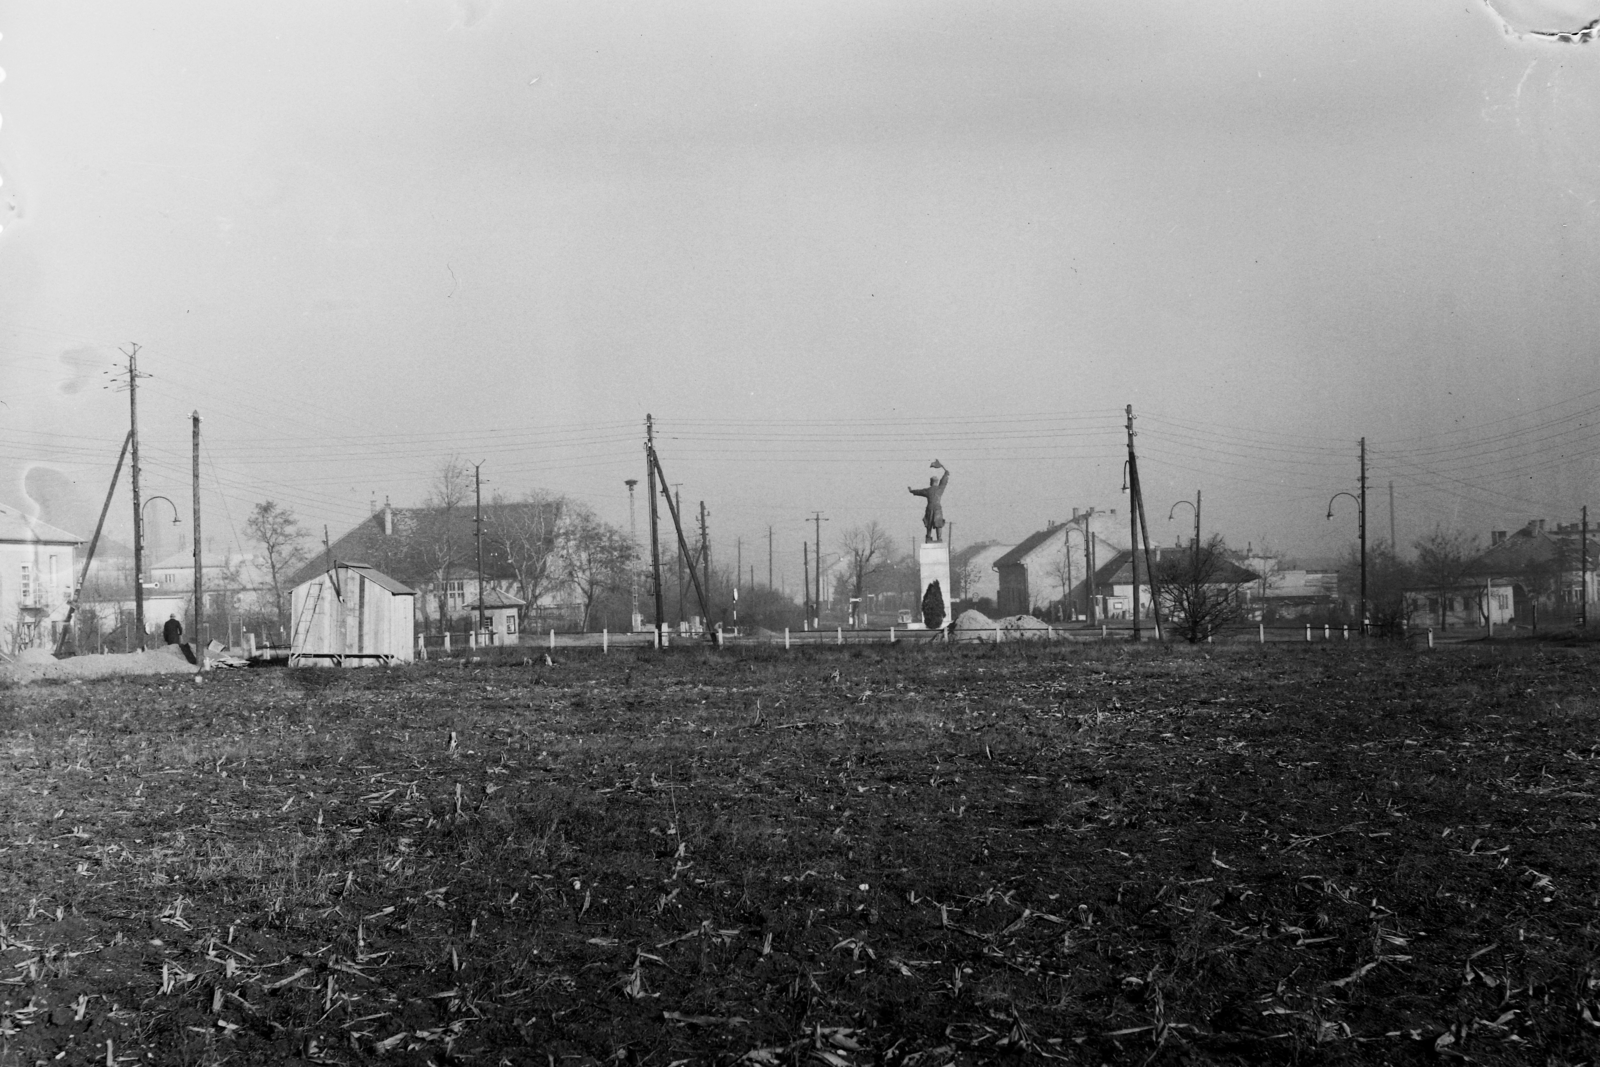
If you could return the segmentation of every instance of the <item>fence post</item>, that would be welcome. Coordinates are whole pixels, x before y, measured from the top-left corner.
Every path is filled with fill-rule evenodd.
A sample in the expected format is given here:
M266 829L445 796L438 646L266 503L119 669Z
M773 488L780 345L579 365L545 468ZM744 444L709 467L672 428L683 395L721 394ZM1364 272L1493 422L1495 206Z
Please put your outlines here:
M998 645L1001 641L1001 627L997 624L995 628L995 643Z
M552 628L549 632L549 648L554 651L555 648L555 630Z
M1259 643L1264 645L1265 641L1265 632L1264 622L1258 624Z
M837 639L836 643L840 645L844 644L842 634L842 626L838 628L837 635Z
M1432 628L1429 628L1428 633L1428 647L1431 651L1434 647L1434 632Z
M1102 623L1102 632L1101 636L1103 641L1107 639L1108 634L1106 625Z
M1343 637L1344 641L1348 642L1349 638L1349 628L1347 624L1343 628Z
M1331 639L1331 628L1329 623L1325 623L1324 628L1324 637L1325 641Z
M1306 627L1306 636L1305 638L1308 643L1312 641L1311 624L1307 622Z
M784 634L784 647L787 651L790 647L790 631L789 627L785 627Z
M443 651L447 653L451 651L451 635L450 631L446 630L443 635Z
M889 629L889 643L891 644L895 643L895 629L892 625Z
M603 628L602 635L602 648L603 654L609 652L609 632L608 628Z

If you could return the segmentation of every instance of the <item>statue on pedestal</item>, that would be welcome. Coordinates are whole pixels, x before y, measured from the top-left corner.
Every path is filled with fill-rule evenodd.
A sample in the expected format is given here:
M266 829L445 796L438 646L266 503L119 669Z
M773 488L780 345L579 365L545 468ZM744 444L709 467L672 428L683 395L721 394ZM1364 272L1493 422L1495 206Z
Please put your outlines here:
M942 529L945 524L941 504L942 496L949 478L949 471L936 458L929 466L939 469L944 473L938 478L930 477L929 486L920 489L908 487L908 491L913 495L925 497L927 501L923 519L925 530L925 543L942 542Z

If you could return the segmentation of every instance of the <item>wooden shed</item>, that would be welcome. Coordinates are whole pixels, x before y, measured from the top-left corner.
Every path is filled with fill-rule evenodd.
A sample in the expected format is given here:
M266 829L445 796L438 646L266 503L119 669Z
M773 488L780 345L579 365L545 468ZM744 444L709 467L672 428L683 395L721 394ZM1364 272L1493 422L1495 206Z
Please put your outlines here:
M414 658L414 591L364 564L337 562L330 569L301 583L292 590L292 620L290 666L369 666L411 662Z

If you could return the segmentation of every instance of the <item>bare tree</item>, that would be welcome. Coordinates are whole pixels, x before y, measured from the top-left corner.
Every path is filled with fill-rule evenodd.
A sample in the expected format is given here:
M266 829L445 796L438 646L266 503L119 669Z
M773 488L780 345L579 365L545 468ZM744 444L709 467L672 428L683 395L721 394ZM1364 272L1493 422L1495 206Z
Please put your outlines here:
M1223 538L1214 534L1208 541L1194 548L1178 550L1163 555L1155 565L1158 595L1168 615L1168 626L1190 643L1202 641L1242 615L1244 608L1243 590L1257 580L1257 576L1231 560Z
M1414 543L1417 553L1415 568L1417 582L1437 594L1440 631L1446 630L1448 610L1451 599L1457 595L1472 599L1478 595L1475 585L1470 591L1461 587L1478 552L1477 540L1436 526L1432 533Z
M588 630L595 601L608 589L624 587L628 580L628 569L634 558L635 550L631 540L626 533L602 521L588 507L569 503L560 539L560 553L563 575L577 592L583 606L582 629Z
M840 543L852 600L861 601L867 581L887 564L893 540L874 519L865 524L849 528L841 535Z
M458 455L451 455L437 467L414 532L415 547L435 586L440 630L448 629L448 586L450 573L467 547L457 535L458 511L472 492L471 467Z
M269 500L256 504L246 522L246 528L251 537L263 546L278 624L281 628L286 625L284 580L308 558L304 544L307 534L292 511Z
M1411 612L1413 597L1409 590L1417 581L1413 566L1399 557L1390 542L1380 539L1370 544L1368 551L1367 582L1368 617L1370 632L1379 637L1401 637L1405 631L1405 624ZM1338 577L1340 593L1352 600L1360 594L1360 558L1358 546L1351 545L1340 567Z
M515 576L518 596L526 602L525 612L531 610L539 598L558 582L562 568L558 550L560 530L567 503L562 497L532 491L520 502L508 504L497 501L492 512L493 518L485 539Z
M1048 560L1048 574L1055 581L1061 592L1060 602L1062 613L1071 612L1070 598L1077 570L1070 537L1064 537L1060 552Z

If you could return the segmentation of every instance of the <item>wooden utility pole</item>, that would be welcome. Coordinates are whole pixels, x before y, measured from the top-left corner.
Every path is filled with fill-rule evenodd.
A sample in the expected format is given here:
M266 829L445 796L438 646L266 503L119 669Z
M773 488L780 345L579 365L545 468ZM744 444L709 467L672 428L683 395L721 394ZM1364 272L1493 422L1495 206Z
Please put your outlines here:
M1396 532L1395 503L1394 484L1392 480L1388 482L1390 547L1391 553L1398 554Z
M810 603L811 589L810 558L809 554L810 548L809 543L802 541L803 554L804 600L804 622L808 624L808 629L811 616L811 607Z
M477 604L476 630L481 635L485 629L484 618L483 525L481 502L481 462L474 465L475 481L475 530L476 552Z
M812 515L815 526L815 591L814 606L816 613L816 626L820 628L820 617L822 570L822 556L820 550L820 522L829 520L821 515L819 510Z
M650 504L649 521L652 550L651 556L652 579L654 599L654 617L657 647L660 647L665 621L661 575L660 543L659 534L658 491L655 456L653 442L653 421L651 416L646 414L646 435L647 486Z
M59 654L68 637L81 596L112 501L117 483L133 437L131 430L125 437L92 539L76 585L73 590L68 612L57 640L55 653ZM80 651L78 642L74 640L74 653Z
M1583 628L1587 627L1588 605L1589 597L1587 533L1587 505L1580 507L1580 542L1579 546L1580 564L1580 579L1578 625Z
M128 358L128 387L130 399L131 477L133 516L133 572L136 640L138 649L144 649L145 628L143 578L143 532L137 416L137 381L141 376L137 368L137 353L140 347L137 343L130 343L130 351L125 352Z
M1163 636L1161 623L1159 593L1154 571L1147 524L1133 441L1136 434L1132 428L1133 418L1131 404L1127 408L1129 443L1129 473L1130 499L1134 508L1137 532L1141 534L1146 575L1150 587L1151 613L1157 641L1161 641ZM1135 640L1138 639L1137 619L1135 625ZM1133 551L1138 552L1139 545L1135 543Z
M769 523L769 554L768 577L768 587L770 590L773 586L774 574L773 549L773 526Z
M200 431L201 419L196 409L191 415L192 423L192 490L193 514L193 634L191 639L198 668L203 673L206 668L206 642L204 638L203 544L201 514L200 481Z
M1360 564L1360 629L1364 637L1368 632L1368 587L1367 583L1368 567L1367 534L1367 483L1366 443L1364 435L1360 440L1359 514Z
M1132 621L1132 642L1138 642L1141 637L1139 613L1139 594L1137 561L1139 542L1138 510L1135 503L1136 493L1136 477L1133 470L1134 454L1134 435L1131 405L1127 405L1126 423L1127 447L1128 452L1126 485L1129 495L1131 609Z
M677 621L680 627L685 620L683 572L687 549L683 543L680 528L678 550L676 558L677 608ZM673 496L668 498L669 512L677 528L681 511L681 483L673 483Z
M666 488L668 483L658 455L654 449L652 443L649 448L649 455L654 476L659 480L661 494L667 501L677 539L680 560L688 562L690 579L693 583L697 598L703 617L709 619L708 602L685 535L680 510L673 496L667 493ZM680 606L680 618L682 613Z
M699 504L699 526L700 544L699 557L706 587L710 588L712 574L707 523L707 509L703 499ZM709 611L703 606L706 613L703 624L708 630L712 627L712 621Z

